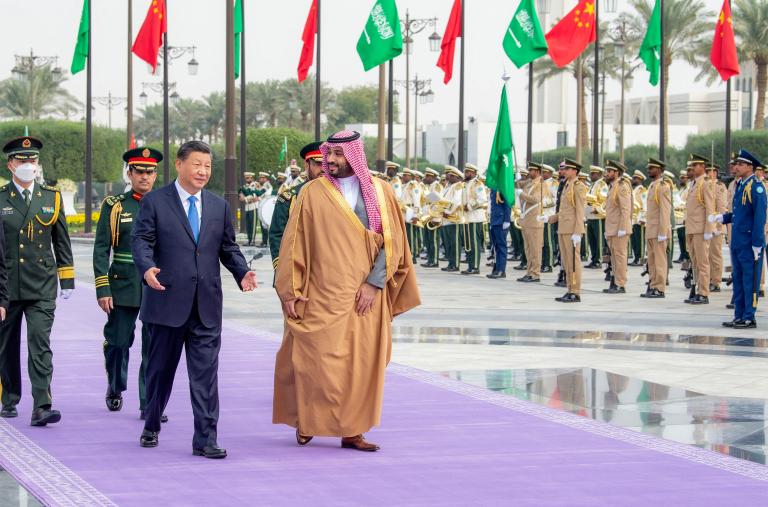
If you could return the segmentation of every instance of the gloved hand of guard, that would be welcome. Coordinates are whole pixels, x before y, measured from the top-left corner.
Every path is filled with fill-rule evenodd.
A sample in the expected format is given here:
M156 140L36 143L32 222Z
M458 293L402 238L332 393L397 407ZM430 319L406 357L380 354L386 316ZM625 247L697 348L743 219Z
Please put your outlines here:
M706 241L708 241L712 239L713 235L714 234L710 233L705 232L703 235L703 239Z
M578 246L580 244L581 240L581 235L577 234L572 234L571 238L574 245L574 246Z
M708 216L708 222L711 223L717 222L722 224L723 222L723 215L721 214L713 214Z
M661 235L657 237L657 241L660 242L666 241L668 237L664 236Z
M510 228L510 222L504 222L502 226L503 230L506 230Z
M622 230L620 230L617 232L617 236L619 237L623 237L627 235L626 231Z
M536 220L538 222L544 223L548 221L547 217L543 215L537 215Z
M60 293L61 298L66 300L70 298L72 294L74 289L62 289Z
M762 249L761 247L757 247L753 246L752 248L754 256L755 261L757 261L759 260Z

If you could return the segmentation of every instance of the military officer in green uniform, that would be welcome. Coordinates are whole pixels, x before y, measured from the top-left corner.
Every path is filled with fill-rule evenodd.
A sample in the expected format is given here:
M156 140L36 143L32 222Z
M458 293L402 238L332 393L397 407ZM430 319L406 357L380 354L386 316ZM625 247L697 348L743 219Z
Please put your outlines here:
M257 193L257 186L254 179L255 174L252 172L243 172L245 183L239 188L239 198L240 202L244 203L244 210L246 218L246 229L248 241L248 246L253 244L256 229L255 225L257 205L258 200Z
M299 192L301 188L305 183L318 177L322 172L322 154L320 151L320 146L323 142L314 142L307 145L301 150L300 155L304 160L305 170L307 174L307 179L300 184L282 191L278 196L269 229L269 246L274 270L277 270L281 242L289 216L289 212L294 198Z
M93 265L97 300L100 308L107 314L107 321L104 327L104 353L107 378L106 405L109 411L120 411L123 405L122 392L127 389L127 378L130 349L133 343L136 321L139 313L141 300L141 280L133 263L131 245L131 236L134 219L138 213L142 197L152 189L157 177L157 165L163 158L162 153L154 149L141 147L126 151L122 157L128 166L127 175L132 186L127 192L104 198L94 240ZM149 347L149 335L147 327L142 326L141 364L138 378L140 407L142 420L146 403L145 378L145 369Z
M2 417L14 417L18 415L16 407L21 398L21 372L20 365L21 321L26 317L29 373L33 400L31 426L43 426L61 421L60 411L52 409L51 381L53 370L50 337L56 305L57 281L60 285L62 299L69 299L74 288L74 272L72 251L60 193L53 188L34 181L39 173L38 159L43 142L29 135L7 141L2 150L8 158L7 166L12 174L12 182L0 188L0 211L6 243L5 253L8 270L8 284L10 300L5 321L0 324L0 381L2 385Z

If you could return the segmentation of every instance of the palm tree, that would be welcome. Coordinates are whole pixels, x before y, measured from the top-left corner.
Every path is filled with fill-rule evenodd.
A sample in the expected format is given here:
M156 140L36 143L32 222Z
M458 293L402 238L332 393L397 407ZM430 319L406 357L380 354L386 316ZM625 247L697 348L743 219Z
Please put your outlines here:
M696 66L699 59L700 48L704 41L712 41L712 21L714 13L706 9L705 3L701 0L665 0L664 7L664 31L663 36L665 45L664 64L661 70L665 79L663 83L668 84L669 68L674 60L683 60L691 65ZM632 0L632 4L637 13L632 19L632 26L636 32L645 34L656 0ZM665 108L664 129L663 136L665 145L668 138L668 123L669 111L667 86L663 91L663 97Z
M82 109L82 104L60 85L67 79L53 73L50 64L30 69L21 79L10 78L0 81L0 114L4 116L27 119L38 119L48 116L67 116L75 109Z
M226 102L225 94L221 92L213 92L203 98L203 107L201 133L207 134L211 143L218 141L223 130L223 125L225 116Z
M735 7L733 11L734 29L739 38L737 46L740 61L752 61L756 68L757 105L754 118L754 129L765 129L765 115L766 89L768 85L768 32L766 28L768 21L768 0L735 0Z

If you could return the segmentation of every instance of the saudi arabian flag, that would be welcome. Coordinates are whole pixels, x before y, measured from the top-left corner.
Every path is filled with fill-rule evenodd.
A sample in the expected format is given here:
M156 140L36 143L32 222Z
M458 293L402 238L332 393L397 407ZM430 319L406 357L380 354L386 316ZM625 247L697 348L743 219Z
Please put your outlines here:
M647 31L640 48L639 57L644 63L646 68L650 73L649 81L654 87L659 83L660 65L661 37L661 32L660 1L656 0L649 22Z
M77 41L71 65L71 72L73 75L81 71L85 68L88 56L89 30L89 13L88 4L89 0L84 0L80 23L78 31Z
M363 31L357 43L357 51L362 61L365 72L400 55L403 49L403 41L397 8L395 0L377 0L372 9Z
M499 114L486 175L486 186L501 193L505 200L510 206L514 205L515 199L514 149L507 98L506 84L502 89Z
M234 8L234 76L236 80L240 77L241 59L241 34L243 31L243 19L242 0L236 0Z
M279 162L282 163L284 162L287 156L288 148L287 137L284 137L284 141L279 155Z
M519 68L547 54L548 46L534 7L534 0L521 0L519 5L508 27L503 40L503 49L512 62Z

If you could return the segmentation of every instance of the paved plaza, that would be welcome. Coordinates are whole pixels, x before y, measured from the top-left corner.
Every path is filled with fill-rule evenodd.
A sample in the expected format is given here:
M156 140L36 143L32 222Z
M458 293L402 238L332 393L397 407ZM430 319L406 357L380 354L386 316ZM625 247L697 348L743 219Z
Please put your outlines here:
M453 454L455 465L529 470L519 475L533 481L546 467L535 446L541 445L539 429L554 443L547 452L561 453L566 466L591 466L596 472L609 461L624 463L626 473L635 473L628 463L636 458L646 471L651 463L663 476L706 475L709 469L720 469L710 480L722 484L731 479L741 483L742 504L750 505L750 495L768 495L766 399L768 399L768 305L757 313L765 329L734 331L720 327L731 314L725 307L730 289L710 296L710 305L692 307L683 303L682 273L675 264L666 300L646 300L638 296L644 289L641 268L631 268L627 295L605 295L601 270L585 270L582 304L559 305L554 299L565 291L552 286L557 274L544 274L540 285L514 282L516 272L509 267L506 281L417 268L423 305L394 321L393 363L390 367L382 427L371 432L371 437L384 444L382 458L405 469L426 465L426 458L398 449L401 445L424 446L427 434L441 444L434 457ZM291 446L281 455L282 444L290 444L290 431L269 425L272 362L282 329L282 313L270 282L273 280L269 255L252 261L263 286L253 293L242 294L225 274L225 331L222 364L222 442L230 447L234 502L247 474L287 459L269 474L275 481L288 462L297 468L318 466ZM57 311L64 317L69 309L83 315L68 316L74 327L59 331L75 343L53 342L57 372L53 387L65 406L61 428L70 441L79 441L78 424L86 424L95 441L88 446L95 450L107 447L123 454L133 480L142 468L146 451L134 444L139 426L133 419L133 383L113 428L103 426L109 415L104 407L98 354L86 352L100 343L100 313L93 292L88 241L74 241L75 264L79 283L76 301L61 301ZM12 425L35 444L61 461L92 490L82 498L131 505L162 500L130 493L129 485L113 485L94 472L101 460L86 465L49 431L26 428L26 410ZM197 467L184 454L191 429L185 374L181 366L171 407L172 421L154 466ZM1 505L38 505L32 495L6 474L0 474ZM251 443L237 432L244 412L255 417L253 431L244 430L247 438L266 439L266 449L242 456ZM358 456L333 454L326 443L318 456L350 473ZM484 481L490 504L521 481ZM45 503L57 504L57 494L42 489L36 481L21 481ZM370 482L367 472L405 481L396 468L366 468L357 477ZM603 459L588 458L575 443L586 438L595 449L603 449ZM472 447L467 442L503 442L508 455ZM446 504L445 497L420 491L414 498L422 504ZM354 503L354 494L319 497L318 505L333 498L337 504ZM530 447L512 436L520 427L539 443ZM707 465L688 471L684 462L670 462L668 455ZM523 493L519 505L536 505L537 491ZM614 500L637 490L629 483L616 488ZM410 425L424 434L414 440L401 432ZM702 495L700 505L716 505L724 500ZM602 478L585 487L585 496L601 488ZM252 376L257 385L240 390L241 382ZM467 484L457 485L453 493L476 491ZM447 392L458 392L472 399L461 403ZM552 497L548 505L567 505L566 498ZM650 495L646 490L641 501L675 497ZM67 390L88 391L85 401ZM258 400L251 411L243 411L251 397ZM69 376L74 370L88 373L82 379ZM259 492L265 499L275 499L268 489ZM247 259L259 250L245 248Z

